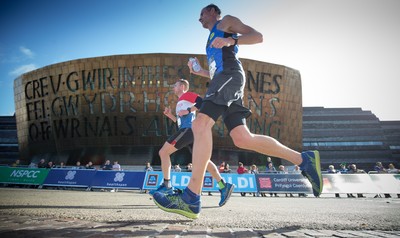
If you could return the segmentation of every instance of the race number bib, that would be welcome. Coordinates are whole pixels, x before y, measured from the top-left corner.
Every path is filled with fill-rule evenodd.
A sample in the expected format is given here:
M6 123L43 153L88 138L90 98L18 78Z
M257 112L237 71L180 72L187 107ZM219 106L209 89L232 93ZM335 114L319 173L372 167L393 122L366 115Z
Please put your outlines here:
M209 68L210 80L212 80L216 70L216 64L215 60L213 60L209 62Z
M181 120L179 116L177 116L177 122L178 128L179 128L181 124Z

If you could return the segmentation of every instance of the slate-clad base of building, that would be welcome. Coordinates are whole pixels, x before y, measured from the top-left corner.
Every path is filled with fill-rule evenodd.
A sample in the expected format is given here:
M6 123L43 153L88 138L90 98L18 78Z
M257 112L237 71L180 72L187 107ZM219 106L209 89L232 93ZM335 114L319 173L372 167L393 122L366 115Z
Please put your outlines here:
M15 116L0 116L0 164L9 164L13 163L16 159L19 159L18 142L16 127L16 125Z
M365 111L360 108L334 108L312 107L303 107L303 150L319 149L322 160L322 167L327 168L331 163L338 169L340 163L352 164L356 164L358 168L363 169L367 171L372 170L376 162L381 161L386 168L390 162L398 166L400 139L400 121L381 122L371 111Z

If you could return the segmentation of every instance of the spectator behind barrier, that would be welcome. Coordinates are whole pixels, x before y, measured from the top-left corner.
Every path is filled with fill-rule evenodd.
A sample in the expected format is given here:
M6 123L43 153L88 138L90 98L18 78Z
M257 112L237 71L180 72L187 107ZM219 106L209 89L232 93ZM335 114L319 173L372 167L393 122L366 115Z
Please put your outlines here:
M57 166L57 168L65 168L65 163L64 162L60 162L60 165Z
M295 165L294 168L291 173L294 174L301 174L301 171L299 166L297 165ZM307 197L307 194L303 193L299 193L298 196L301 197Z
M341 163L340 166L339 172L342 174L347 174L348 173L348 169L346 168L346 164L345 163Z
M376 165L374 167L374 171L380 174L387 173L387 172L386 168L384 168L381 162L376 162ZM384 194L385 198L391 198L390 194ZM379 197L380 199L381 195L379 194L378 194L374 196L374 198L378 198Z
M395 168L394 164L390 163L388 167L388 168L387 172L389 173L396 174L400 173L399 169Z
M151 165L150 166L150 162L147 162L144 170L147 171L153 171L153 169Z
M227 163L225 163L225 167L224 168L223 173L230 173L233 171L230 169L230 165Z
M52 161L49 161L47 164L46 168L49 169L55 168L55 166Z
M259 172L257 167L254 163L251 167L250 173L255 175L258 174L259 174ZM253 196L255 196L259 197L260 195L260 193L258 191L255 193L253 193ZM266 193L261 193L262 198L263 197L267 196L264 194Z
M110 160L106 160L104 164L101 168L103 170L112 170L112 166L110 162Z
M358 170L355 164L351 164L350 166L349 164L349 168L347 172L349 174L358 174L367 173L363 170L359 169ZM357 197L362 198L366 198L362 195L364 194L357 194ZM356 197L352 194L350 194L350 196L348 194L348 197L353 197L352 198Z
M219 173L223 173L225 168L226 162L222 162L219 167L218 169Z
M381 162L376 162L376 166L375 164L374 169L377 173L387 173L387 171L383 166Z
M47 166L47 164L46 164L44 159L41 159L37 166L39 168L46 168Z
M239 162L238 164L237 173L240 174L248 173L248 171L244 166L242 162ZM244 196L247 194L244 192L239 193L242 195L240 196Z
M237 173L240 174L248 173L248 171L244 166L242 162L239 162L238 164Z
M88 169L95 169L95 167L94 167L92 162L90 161L86 164L85 168Z
M267 162L266 167L267 171L270 166L271 163L272 167L274 167L273 164L271 157L267 157Z
M269 166L267 167L266 168L266 173L276 173L277 171L275 167L274 167L272 162L267 164Z
M20 166L20 160L18 159L16 160L15 161L15 162L11 164L11 167L16 167Z
M192 163L188 163L187 167L186 168L187 173L188 172L192 172Z
M176 164L174 168L174 171L177 172L181 172L182 171L179 164Z
M335 169L334 166L335 165L329 165L328 168L327 173L332 174L341 173ZM335 193L335 197L340 198L340 194L339 193Z
M112 171L113 170L119 171L122 170L120 164L119 165L118 161L114 161L114 163L112 167Z
M287 174L288 172L285 168L285 166L284 165L280 165L278 171L278 173L283 174ZM290 195L289 193L290 197L293 197L293 194L290 193ZM288 197L288 193L285 193L285 196Z
M75 167L72 168L75 169L83 169L82 165L81 167L81 162L79 161L77 161Z
M273 164L271 160L268 164L267 162L267 166L269 167L266 167L266 173L275 173L277 172L275 166L274 168ZM270 193L271 198L274 194L275 197L278 197L277 193ZM267 158L271 159L270 157Z

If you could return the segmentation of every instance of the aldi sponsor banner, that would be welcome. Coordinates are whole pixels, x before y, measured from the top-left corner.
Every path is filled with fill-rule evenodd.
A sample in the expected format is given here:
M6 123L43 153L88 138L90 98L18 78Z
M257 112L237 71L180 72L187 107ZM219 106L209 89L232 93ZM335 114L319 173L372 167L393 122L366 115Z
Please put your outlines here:
M324 187L322 193L379 193L379 189L374 183L371 179L370 175L366 174L323 174Z
M24 184L37 185L41 185L45 179L49 171L48 169L30 168L5 167L0 167L0 183L15 184Z
M55 168L50 170L43 184L43 185L48 186L64 186L85 187L89 187L96 172L96 170L90 169L59 169Z
M281 192L290 193L312 193L311 185L307 179L300 174L256 174L257 186L260 192L266 192L277 193Z
M131 171L117 171L97 170L92 180L91 187L96 188L111 188L132 189L141 189L142 187L145 175L145 172Z
M234 184L235 186L234 192L257 192L256 176L253 174L244 174L226 173L222 173L221 175L225 181Z
M222 178L227 182L235 184L234 192L257 192L257 186L255 180L255 176L252 174L221 174ZM158 171L151 171L146 173L145 180L144 179L143 189L150 190L156 189L163 181L163 176L162 172ZM182 189L186 188L189 183L191 176L191 172L171 172L171 183L173 187L177 188ZM220 191L216 180L208 173L206 173L204 178L203 187L202 191L206 191L215 192Z
M396 194L400 194L400 179L395 177L399 175L387 174L371 174L369 175L375 186L379 189L380 193L386 193L391 194L389 193Z
M162 184L164 179L162 171L148 171L146 173L143 185L143 189L149 190L153 190L158 188L158 186ZM186 187L190 180L191 174L190 172L171 172L171 185L176 188L183 189Z

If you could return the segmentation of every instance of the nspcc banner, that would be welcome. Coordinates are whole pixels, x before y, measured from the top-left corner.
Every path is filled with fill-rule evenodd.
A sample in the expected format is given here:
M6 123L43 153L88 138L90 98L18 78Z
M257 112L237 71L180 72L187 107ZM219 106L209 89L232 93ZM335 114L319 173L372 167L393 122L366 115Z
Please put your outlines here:
M5 167L0 167L0 183L21 184L37 185L41 185L44 181L48 174L49 170L45 169L31 168L27 168Z

